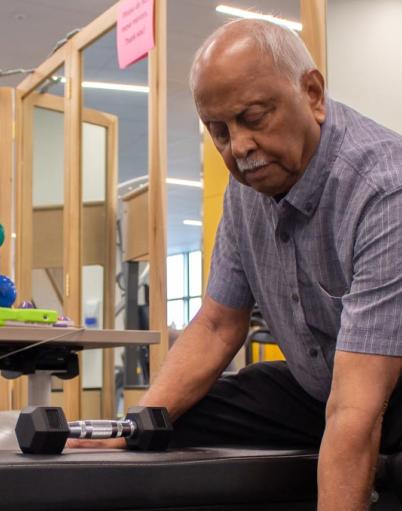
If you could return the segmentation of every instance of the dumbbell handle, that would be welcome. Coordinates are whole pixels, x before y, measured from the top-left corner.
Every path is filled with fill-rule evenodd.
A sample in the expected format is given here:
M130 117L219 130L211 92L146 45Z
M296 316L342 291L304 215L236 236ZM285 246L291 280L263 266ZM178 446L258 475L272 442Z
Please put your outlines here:
M84 420L82 421L77 421L69 422L68 425L70 431L69 436L70 438L93 439L97 439L116 438L120 437L129 438L133 436L137 430L137 426L132 420L123 420L119 421L115 420Z

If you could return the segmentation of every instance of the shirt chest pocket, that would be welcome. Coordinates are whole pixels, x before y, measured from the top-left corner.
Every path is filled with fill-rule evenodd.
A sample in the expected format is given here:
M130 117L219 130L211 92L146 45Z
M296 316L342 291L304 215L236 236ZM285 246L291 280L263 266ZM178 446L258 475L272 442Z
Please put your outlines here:
M342 308L342 296L332 296L318 281L311 286L303 290L303 301L306 323L310 326L318 330L334 339L337 337L340 327Z

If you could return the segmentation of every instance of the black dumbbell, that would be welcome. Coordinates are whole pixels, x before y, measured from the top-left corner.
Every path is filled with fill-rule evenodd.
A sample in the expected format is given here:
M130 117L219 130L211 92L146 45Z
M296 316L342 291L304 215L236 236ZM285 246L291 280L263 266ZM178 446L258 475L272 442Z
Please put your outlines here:
M90 420L68 422L61 407L35 407L31 406L24 409L18 418L15 430L17 439L22 452L34 454L57 454L61 453L68 438L100 439L124 437L129 449L144 450L165 450L168 445L172 430L172 426L166 409L158 407L143 407L139 406L130 408L124 420Z

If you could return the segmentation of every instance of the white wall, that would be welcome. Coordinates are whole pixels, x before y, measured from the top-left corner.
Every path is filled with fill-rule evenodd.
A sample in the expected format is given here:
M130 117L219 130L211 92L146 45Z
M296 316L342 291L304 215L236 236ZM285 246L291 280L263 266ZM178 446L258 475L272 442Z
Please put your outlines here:
M83 201L100 201L105 200L106 176L106 128L88 123L83 123Z
M33 165L33 206L64 204L64 114L41 108L35 107L34 112ZM106 177L106 128L84 122L83 127L83 201L98 201L105 200Z
M33 147L33 205L37 206L64 204L64 115L65 114L35 107L34 112Z
M328 87L330 96L349 105L380 123L402 134L402 101L401 97L402 85L402 0L327 0L327 17Z

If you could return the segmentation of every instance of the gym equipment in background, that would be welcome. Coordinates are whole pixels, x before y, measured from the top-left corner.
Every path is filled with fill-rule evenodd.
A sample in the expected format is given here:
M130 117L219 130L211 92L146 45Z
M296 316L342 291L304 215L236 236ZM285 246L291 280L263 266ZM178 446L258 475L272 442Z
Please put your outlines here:
M58 316L57 312L53 310L38 309L12 308L4 307L0 307L0 327L10 322L11 324L20 323L54 324L57 320Z
M12 306L16 299L17 294L14 282L8 277L4 275L0 275L0 307L8 308Z

